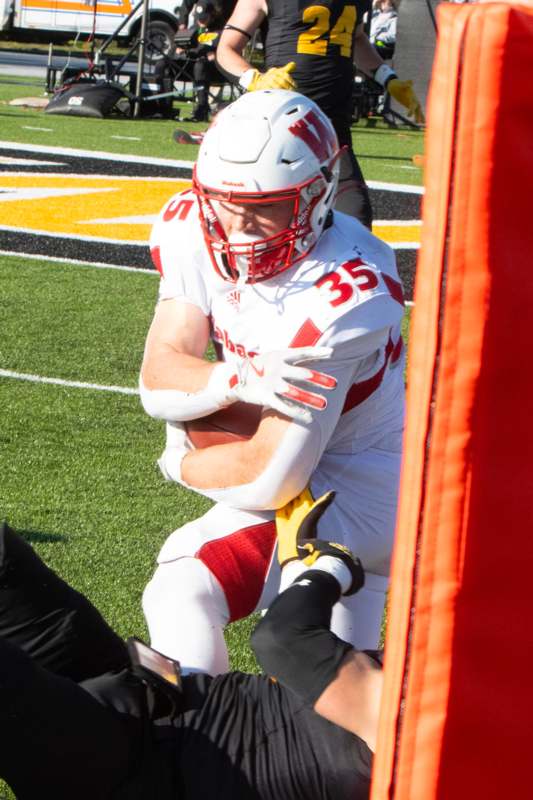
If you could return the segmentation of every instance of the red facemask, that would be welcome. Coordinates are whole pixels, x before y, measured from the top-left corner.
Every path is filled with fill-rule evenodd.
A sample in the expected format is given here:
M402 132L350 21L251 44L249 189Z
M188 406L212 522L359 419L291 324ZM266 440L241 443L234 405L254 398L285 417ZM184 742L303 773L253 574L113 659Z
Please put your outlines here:
M218 191L199 184L194 173L193 178L193 190L198 199L200 219L205 241L215 270L226 280L236 282L240 279L248 283L264 281L288 269L308 254L315 243L314 237L310 237L309 246L301 245L311 232L310 217L315 206L327 189L326 182L320 177L315 177L304 183L282 190L265 193L255 192ZM293 204L291 219L287 227L275 234L264 238L249 238L244 234L241 241L236 237L229 242L212 204L213 200L230 202L239 205L258 205L291 200ZM306 203L302 203L302 191L306 190L311 199ZM309 187L316 183L315 192Z

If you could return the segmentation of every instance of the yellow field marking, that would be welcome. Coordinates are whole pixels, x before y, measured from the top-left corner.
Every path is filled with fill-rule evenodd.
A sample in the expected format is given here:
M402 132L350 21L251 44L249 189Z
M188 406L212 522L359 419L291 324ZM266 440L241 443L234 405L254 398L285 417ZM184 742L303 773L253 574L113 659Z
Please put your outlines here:
M115 218L142 217L152 217L158 214L163 205L173 194L190 186L190 181L186 180L79 176L63 176L39 174L25 175L5 175L0 176L0 191L6 193L4 203L0 192L0 226L19 229L29 232L36 231L58 235L105 238L127 242L148 240L152 222L115 223ZM39 190L45 196L16 199L16 190ZM54 196L54 190L68 190L68 195Z
M72 236L128 242L148 242L152 221L164 204L173 194L190 186L190 181L183 179L133 178L100 176L33 174L6 174L0 175L0 227L30 232L47 233L67 237ZM420 243L420 222L415 220L405 221L374 221L373 233L391 245ZM36 197L22 197L23 191L35 191Z
M391 222L386 220L381 220L373 222L372 230L375 235L389 244L414 243L420 243L421 226L421 222L412 220L407 223L400 221Z

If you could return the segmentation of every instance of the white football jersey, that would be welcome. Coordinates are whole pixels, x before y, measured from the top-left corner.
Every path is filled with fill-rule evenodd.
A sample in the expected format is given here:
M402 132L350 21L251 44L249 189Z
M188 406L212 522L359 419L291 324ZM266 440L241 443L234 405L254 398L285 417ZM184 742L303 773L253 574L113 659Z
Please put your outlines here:
M401 323L403 312L403 293L392 250L351 217L335 211L333 224L325 231L309 256L291 269L260 283L239 285L226 281L216 273L204 242L194 194L187 190L172 198L162 212L152 231L151 248L155 264L161 272L160 299L180 298L199 307L210 320L212 338L219 358L228 361L250 355L284 348L319 344L334 347L334 355L329 361L317 363L317 369L337 375L338 369L349 374L340 418L326 449L352 452L365 448L389 430L402 429L403 408L399 395L403 394Z
M334 348L331 358L313 363L313 367L336 377L337 389L327 393L327 409L314 412L311 424L291 423L269 464L266 475L247 486L203 492L223 506L265 514L296 496L309 481L315 497L332 488L338 496L319 523L319 535L343 541L362 557L368 579L383 580L388 573L394 532L404 413L403 345L400 329L404 309L402 288L392 250L353 218L337 212L309 256L290 269L261 283L240 285L224 280L214 269L202 234L194 193L188 191L172 197L153 227L151 242L153 260L161 274L160 299L178 299L198 306L210 321L212 338L219 357L229 361L251 355L294 346L326 345ZM164 557L194 554L198 546L192 535L178 535L169 538ZM219 533L213 529L207 538L218 538Z
M287 425L265 470L248 484L201 492L217 502L207 513L185 524L169 536L157 558L163 574L199 558L216 577L212 584L222 588L226 599L223 623L269 604L280 588L280 570L274 555L275 538L274 513L309 484L315 497L334 489L337 495L318 523L318 537L342 542L360 557L365 569L365 588L335 605L332 617L332 630L358 647L377 647L395 530L404 410L403 349L400 328L403 312L403 293L392 250L353 218L334 211L333 220L309 255L288 270L260 283L239 285L225 280L215 271L201 231L195 195L190 191L172 197L154 226L151 239L152 257L161 274L160 297L196 305L210 321L212 339L220 359L231 361L253 354L300 346L323 345L332 347L332 357L312 363L314 368L335 376L338 386L326 394L327 408L313 412L309 424L295 421ZM179 630L175 656L182 658L184 630L190 630L189 621L177 628L174 611L169 616L161 649L170 646ZM161 628L160 606L156 604L150 627ZM219 623L209 617L205 641ZM198 627L189 638L197 648Z

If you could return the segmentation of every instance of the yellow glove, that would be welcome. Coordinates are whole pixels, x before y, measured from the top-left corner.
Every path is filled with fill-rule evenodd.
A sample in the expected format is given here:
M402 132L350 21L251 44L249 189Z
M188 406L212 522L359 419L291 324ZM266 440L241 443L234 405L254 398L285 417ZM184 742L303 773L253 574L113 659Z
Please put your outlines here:
M245 87L247 91L251 91L269 89L275 89L296 90L297 85L290 74L296 67L295 62L290 62L284 66L279 68L270 68L266 73L262 73L254 69L253 74L251 79Z
M290 502L276 512L276 526L278 542L278 561L282 567L289 561L301 558L301 554L298 549L298 545L305 540L316 538L316 528L318 521L334 498L335 492L329 491L315 501L309 489L306 488Z
M359 559L344 545L317 538L317 525L320 518L334 498L335 492L331 491L327 492L315 501L307 487L295 498L276 512L276 522L278 542L278 561L282 567L289 562L298 559L311 568L320 557L329 556L340 560L347 566L351 576L350 585L344 590L343 595L352 595L361 589L364 584L364 571Z
M386 85L386 89L393 98L407 109L408 116L412 116L417 124L425 124L425 119L421 105L412 87L412 80L406 80L402 81L397 78L391 78Z

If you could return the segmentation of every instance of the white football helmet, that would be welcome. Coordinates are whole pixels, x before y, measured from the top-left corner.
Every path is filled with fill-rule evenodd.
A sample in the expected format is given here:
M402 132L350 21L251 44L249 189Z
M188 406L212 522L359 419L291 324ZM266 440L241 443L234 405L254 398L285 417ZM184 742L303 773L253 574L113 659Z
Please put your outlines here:
M302 95L284 90L265 90L246 93L219 113L204 137L193 175L193 190L198 198L201 222L206 243L214 268L225 280L251 283L267 279L287 269L308 254L319 239L335 199L338 181L340 151L336 134L331 122L313 101ZM248 204L268 204L289 200L293 202L292 216L288 225L277 233L266 238L244 234L226 236L212 201L223 201L240 206Z

